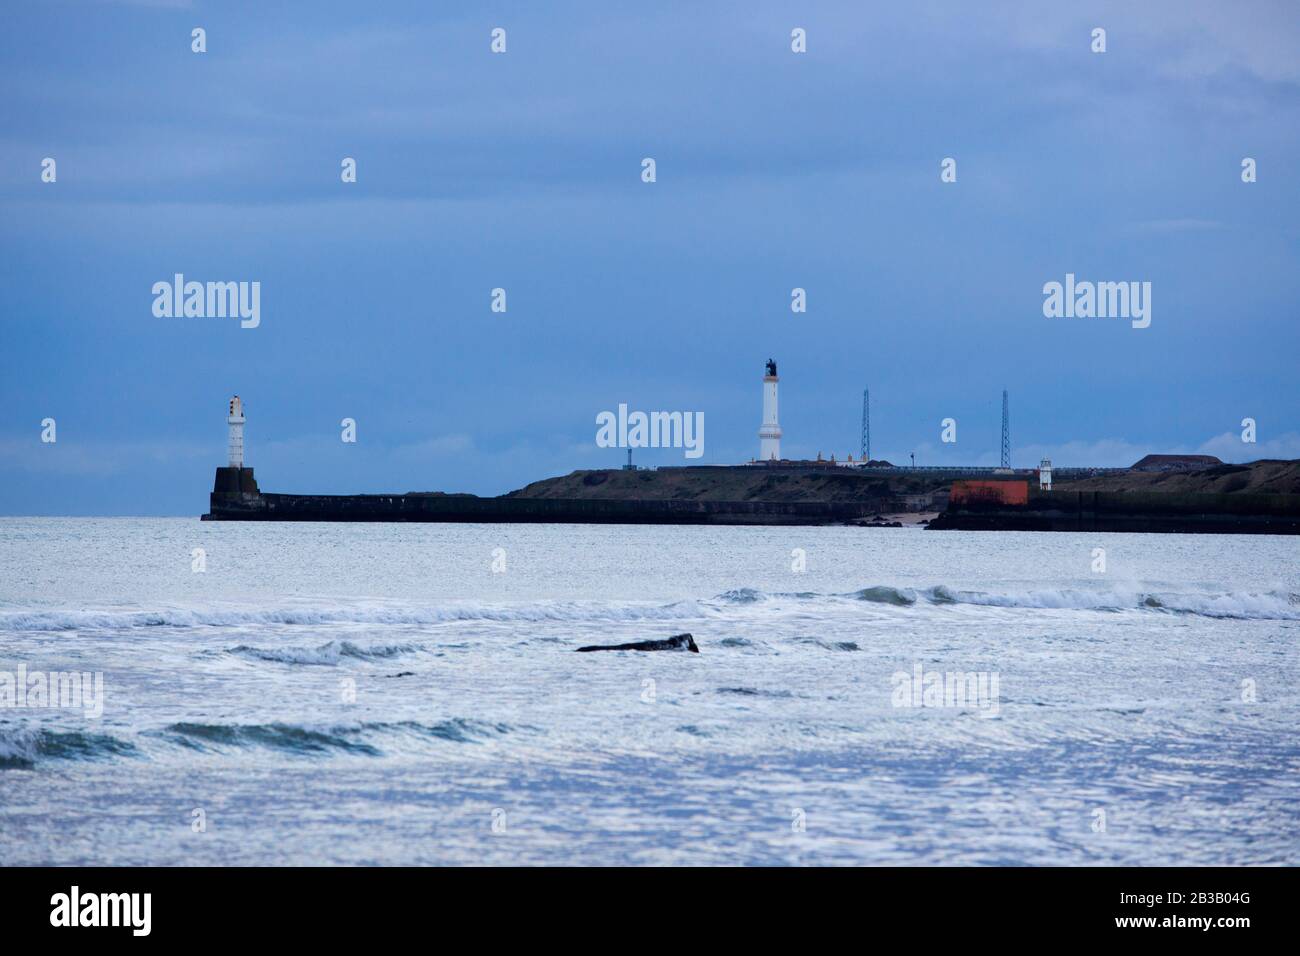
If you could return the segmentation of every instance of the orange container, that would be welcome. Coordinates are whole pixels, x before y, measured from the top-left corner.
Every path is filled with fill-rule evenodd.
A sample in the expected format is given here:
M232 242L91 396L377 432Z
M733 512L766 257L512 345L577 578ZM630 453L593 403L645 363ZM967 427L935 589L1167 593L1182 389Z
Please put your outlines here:
M1027 480L955 480L952 486L950 497L950 504L976 504L989 505L996 504L1016 506L1027 504L1029 489Z

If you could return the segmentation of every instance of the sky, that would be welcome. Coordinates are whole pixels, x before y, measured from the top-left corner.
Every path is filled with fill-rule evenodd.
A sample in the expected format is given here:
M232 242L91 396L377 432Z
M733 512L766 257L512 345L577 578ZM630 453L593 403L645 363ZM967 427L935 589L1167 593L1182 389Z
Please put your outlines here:
M764 361L778 360L785 457L859 454L862 389L872 389L872 457L922 464L997 464L1002 388L1011 392L1012 465L1127 465L1149 452L1206 452L1230 461L1300 457L1300 188L1300 19L1289 2L971 2L339 3L45 1L6 3L0 56L0 515L200 515L226 451L225 402L237 392L246 404L245 457L264 491L337 494L434 490L497 494L576 469L621 466L626 451L596 445L596 415L619 408L704 413L704 456L688 461L681 449L637 450L641 465L744 462L757 454ZM154 315L152 286L179 272L189 280L260 282L260 321ZM1043 285L1081 280L1151 282L1151 320L1045 317ZM1241 441L1243 418L1256 420L1256 443ZM341 181L343 158L356 159L356 182ZM956 420L956 443L941 442L943 419ZM807 311L791 311L792 289L806 290ZM206 53L192 52L193 28L206 30ZM1257 182L1241 181L1245 157L1256 160ZM491 311L494 288L506 289L506 312ZM791 51L793 29L806 31L806 53ZM341 441L343 418L356 421L356 442ZM941 181L943 159L956 160L956 182ZM491 52L496 27L506 30L506 53ZM1094 28L1106 30L1106 52L1092 52ZM55 159L56 181L41 181L44 158ZM644 158L655 159L655 182L642 181Z

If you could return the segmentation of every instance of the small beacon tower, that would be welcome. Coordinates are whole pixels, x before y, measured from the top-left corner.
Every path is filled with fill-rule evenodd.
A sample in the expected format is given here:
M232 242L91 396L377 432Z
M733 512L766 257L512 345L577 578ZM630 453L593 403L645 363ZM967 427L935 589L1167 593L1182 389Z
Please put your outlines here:
M762 423L759 431L760 443L760 453L759 458L762 462L781 460L780 447L782 432L778 422L778 378L775 360L769 359L766 364L766 373L763 378L763 410Z
M1052 464L1050 459L1045 458L1040 461L1039 479L1041 491L1050 491L1052 487Z
M236 395L229 402L228 414L229 436L228 447L229 467L238 469L243 467L243 429L245 422L241 399Z
M254 475L254 469L244 465L243 429L245 420L241 399L236 395L228 401L228 465L216 467L209 514L202 516L204 520L217 520L232 509L244 508L260 494Z

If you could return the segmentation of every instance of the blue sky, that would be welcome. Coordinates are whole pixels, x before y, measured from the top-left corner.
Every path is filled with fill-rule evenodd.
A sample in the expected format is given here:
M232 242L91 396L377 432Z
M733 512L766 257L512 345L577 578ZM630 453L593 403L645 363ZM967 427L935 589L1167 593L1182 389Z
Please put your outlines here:
M1300 222L1300 22L1289 3L659 3L311 4L59 2L7 4L0 39L0 514L201 514L225 448L224 401L237 391L247 402L246 456L264 490L329 493L440 490L498 494L550 474L622 464L624 452L596 447L596 413L618 407L705 412L705 463L744 461L757 453L763 361L778 358L787 456L857 453L862 387L872 387L874 455L936 464L997 463L1001 388L1012 392L1013 463L1126 465L1147 452L1204 451L1231 460L1300 456L1297 383ZM150 287L180 271L189 279L260 281L262 323L154 317ZM1085 280L1152 282L1152 322L1044 318L1042 286L1070 272ZM638 452L641 464L683 464L682 451ZM1245 416L1258 421L1258 445L1237 438ZM940 421L957 419L958 443L940 444ZM507 54L489 52L490 30L507 29ZM791 28L807 29L808 53L790 52ZM342 157L357 158L358 182L340 182ZM508 313L489 311L492 288L507 289ZM790 312L791 288L807 289L808 312ZM357 420L358 443L340 442L341 418ZM939 182L942 158L957 159L957 183ZM1258 183L1241 183L1242 157L1258 161ZM208 53L190 52L193 27L206 29ZM1105 27L1108 52L1092 54L1090 32ZM45 156L57 159L57 183L40 182ZM40 442L45 417L57 420L57 443ZM656 159L658 182L640 181L645 156Z

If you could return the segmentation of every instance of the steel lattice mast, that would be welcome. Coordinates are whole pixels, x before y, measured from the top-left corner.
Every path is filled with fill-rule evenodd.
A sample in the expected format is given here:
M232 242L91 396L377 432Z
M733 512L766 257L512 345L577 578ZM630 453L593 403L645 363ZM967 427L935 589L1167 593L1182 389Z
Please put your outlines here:
M1010 468L1009 400L1008 392L1003 389L1002 398L1002 428L1001 451L1001 468Z
M865 463L870 460L870 430L869 407L869 389L864 389L863 398L861 446L862 459Z

